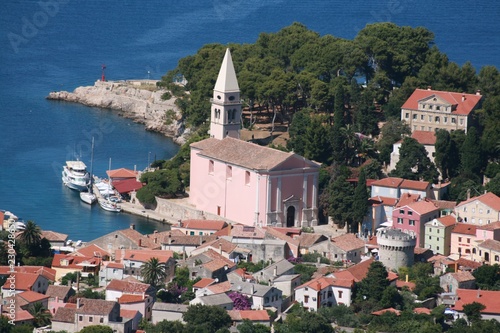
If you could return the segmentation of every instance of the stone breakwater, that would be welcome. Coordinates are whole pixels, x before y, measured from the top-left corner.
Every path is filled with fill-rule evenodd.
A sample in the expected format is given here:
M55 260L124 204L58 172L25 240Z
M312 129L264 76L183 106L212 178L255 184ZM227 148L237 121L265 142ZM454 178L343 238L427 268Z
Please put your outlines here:
M175 104L175 97L163 101L162 96L167 90L150 91L146 88L155 87L156 81L150 80L138 80L136 81L108 81L106 82L98 81L92 86L77 87L73 92L62 91L56 92L51 92L46 98L50 100L58 100L77 103L94 107L106 108L119 111L119 115L145 125L146 130L151 131L159 132L171 138L178 144L183 144L189 134L189 130L186 131L182 118L180 109Z

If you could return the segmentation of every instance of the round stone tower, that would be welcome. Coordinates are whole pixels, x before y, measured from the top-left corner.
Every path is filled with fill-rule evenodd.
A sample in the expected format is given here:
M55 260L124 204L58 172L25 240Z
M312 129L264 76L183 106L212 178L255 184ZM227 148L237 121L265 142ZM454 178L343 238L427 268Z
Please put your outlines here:
M379 246L379 260L390 270L397 270L403 266L409 267L413 265L414 259L414 249L416 245L416 236L405 233L398 229L383 229L377 232L377 242Z

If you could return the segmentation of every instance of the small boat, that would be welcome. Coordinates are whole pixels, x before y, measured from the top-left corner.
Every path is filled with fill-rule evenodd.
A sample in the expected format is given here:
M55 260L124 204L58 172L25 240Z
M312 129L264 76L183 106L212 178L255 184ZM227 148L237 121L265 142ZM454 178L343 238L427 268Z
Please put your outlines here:
M93 178L92 174L93 170L93 163L94 143L94 138L92 138L91 162L90 175L90 183L88 187L86 192L80 192L80 199L84 202L90 205L91 205L97 201L97 196L93 192Z
M70 188L79 191L86 191L90 184L90 175L86 168L86 165L81 161L66 161L66 165L63 167L62 176L62 180L65 185Z
M121 211L121 207L117 204L111 201L106 198L100 198L99 197L98 202L101 208L107 211L114 212L119 212Z

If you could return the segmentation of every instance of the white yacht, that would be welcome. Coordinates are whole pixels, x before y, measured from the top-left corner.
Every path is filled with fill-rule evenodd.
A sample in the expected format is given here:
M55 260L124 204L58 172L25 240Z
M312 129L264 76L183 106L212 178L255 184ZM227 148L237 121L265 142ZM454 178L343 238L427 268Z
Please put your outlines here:
M66 165L63 167L62 176L62 180L65 185L70 188L75 190L82 191L86 191L90 184L90 174L87 170L86 165L81 161L66 161Z

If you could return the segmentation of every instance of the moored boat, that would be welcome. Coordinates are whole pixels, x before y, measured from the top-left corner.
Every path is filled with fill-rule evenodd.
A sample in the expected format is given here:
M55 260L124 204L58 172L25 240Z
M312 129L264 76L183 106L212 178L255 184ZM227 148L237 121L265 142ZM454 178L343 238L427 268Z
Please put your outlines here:
M86 191L90 184L90 175L86 168L86 165L81 161L66 161L66 165L63 167L62 176L62 180L65 185L70 188L79 191Z
M91 205L97 201L97 196L90 190L86 192L80 192L80 199L84 202ZM91 187L88 188L91 189Z
M121 211L121 207L117 204L105 198L100 198L99 197L98 202L101 208L107 211L114 212L119 212Z

